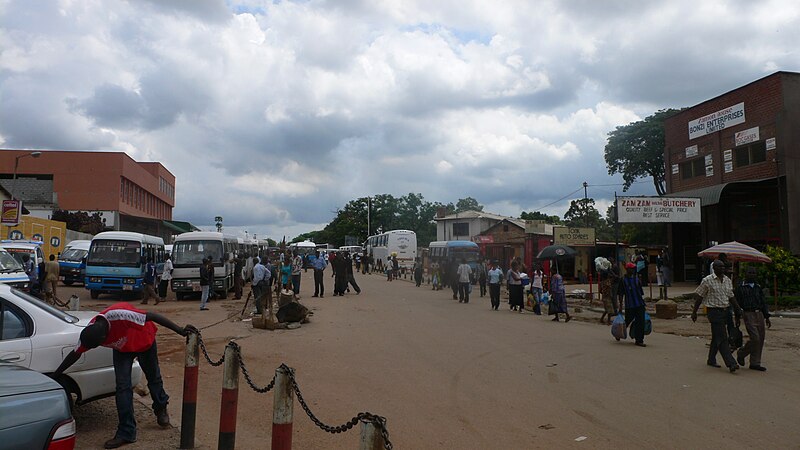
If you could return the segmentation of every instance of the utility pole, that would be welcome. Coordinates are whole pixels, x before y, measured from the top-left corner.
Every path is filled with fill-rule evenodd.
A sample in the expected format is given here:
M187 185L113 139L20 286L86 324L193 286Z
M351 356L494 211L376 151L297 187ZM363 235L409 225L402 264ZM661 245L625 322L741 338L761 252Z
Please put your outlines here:
M584 207L585 227L589 227L588 203L588 183L584 181L583 183L584 193Z
M370 214L371 208L371 198L369 195L367 198L367 237L368 239L371 234Z

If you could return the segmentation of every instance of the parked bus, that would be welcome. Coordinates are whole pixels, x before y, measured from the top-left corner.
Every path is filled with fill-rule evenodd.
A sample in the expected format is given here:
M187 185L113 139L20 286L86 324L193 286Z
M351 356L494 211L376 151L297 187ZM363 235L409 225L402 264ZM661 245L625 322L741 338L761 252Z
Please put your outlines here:
M317 248L316 244L310 241L304 241L300 242L292 243L288 245L288 250L294 254L295 252L302 257L304 263L303 264L304 268L308 268L312 266L312 263L315 258L314 257Z
M59 257L58 261L60 268L60 275L64 284L69 286L77 282L84 283L86 260L91 243L89 240L76 240L69 243Z
M353 246L347 246L341 247L340 246L339 251L345 252L345 251L350 253L351 255L360 254L363 252L363 247L359 245L355 245Z
M364 246L373 259L373 264L385 266L389 255L396 254L399 267L412 268L417 255L417 241L415 232L408 230L392 230L381 234L370 236L365 242Z
M165 253L163 238L138 233L128 232L110 231L97 234L92 240L87 257L85 273L85 287L89 290L92 299L97 299L101 293L112 293L116 294L131 293L139 295L143 292L143 280L146 268L146 263L149 258L153 259L159 274L163 269L163 264Z
M217 232L200 231L184 233L177 236L173 245L172 259L174 268L172 283L172 289L178 300L184 299L191 293L197 293L201 292L200 281L200 266L204 258L211 257L214 268L214 280L213 289L221 298L226 298L228 293L234 286L234 266L232 259L239 247L239 243L236 237Z
M479 245L471 241L457 240L455 241L434 241L429 244L429 256L430 262L438 262L445 272L450 266L460 264L462 259L465 259L470 267L475 271L480 257Z

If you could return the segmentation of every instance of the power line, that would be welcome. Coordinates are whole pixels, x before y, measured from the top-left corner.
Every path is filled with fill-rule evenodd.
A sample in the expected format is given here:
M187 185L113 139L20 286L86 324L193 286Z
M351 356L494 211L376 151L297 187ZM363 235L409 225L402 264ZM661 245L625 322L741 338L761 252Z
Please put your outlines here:
M582 184L579 188L566 195L559 199L541 207L533 211L534 212L538 212L546 208L566 199L584 188L583 187Z

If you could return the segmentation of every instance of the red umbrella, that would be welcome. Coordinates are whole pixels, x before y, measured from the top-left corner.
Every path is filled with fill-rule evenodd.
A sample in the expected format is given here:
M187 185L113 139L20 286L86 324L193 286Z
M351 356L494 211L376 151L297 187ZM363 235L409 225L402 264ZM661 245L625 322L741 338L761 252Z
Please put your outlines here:
M734 262L755 262L772 263L771 258L759 251L747 245L734 241L714 246L699 252L697 256L713 259L717 258L721 253L725 253L729 261Z

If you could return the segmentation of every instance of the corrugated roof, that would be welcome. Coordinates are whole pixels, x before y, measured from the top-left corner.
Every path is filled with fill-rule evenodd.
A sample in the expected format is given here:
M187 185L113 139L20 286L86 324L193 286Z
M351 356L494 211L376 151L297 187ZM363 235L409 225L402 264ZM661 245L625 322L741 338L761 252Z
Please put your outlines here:
M746 180L720 184L703 188L670 193L665 195L667 197L691 197L700 198L702 207L718 204L721 196L725 188L729 185L743 183L756 183L774 179L772 178L763 178L765 179Z

